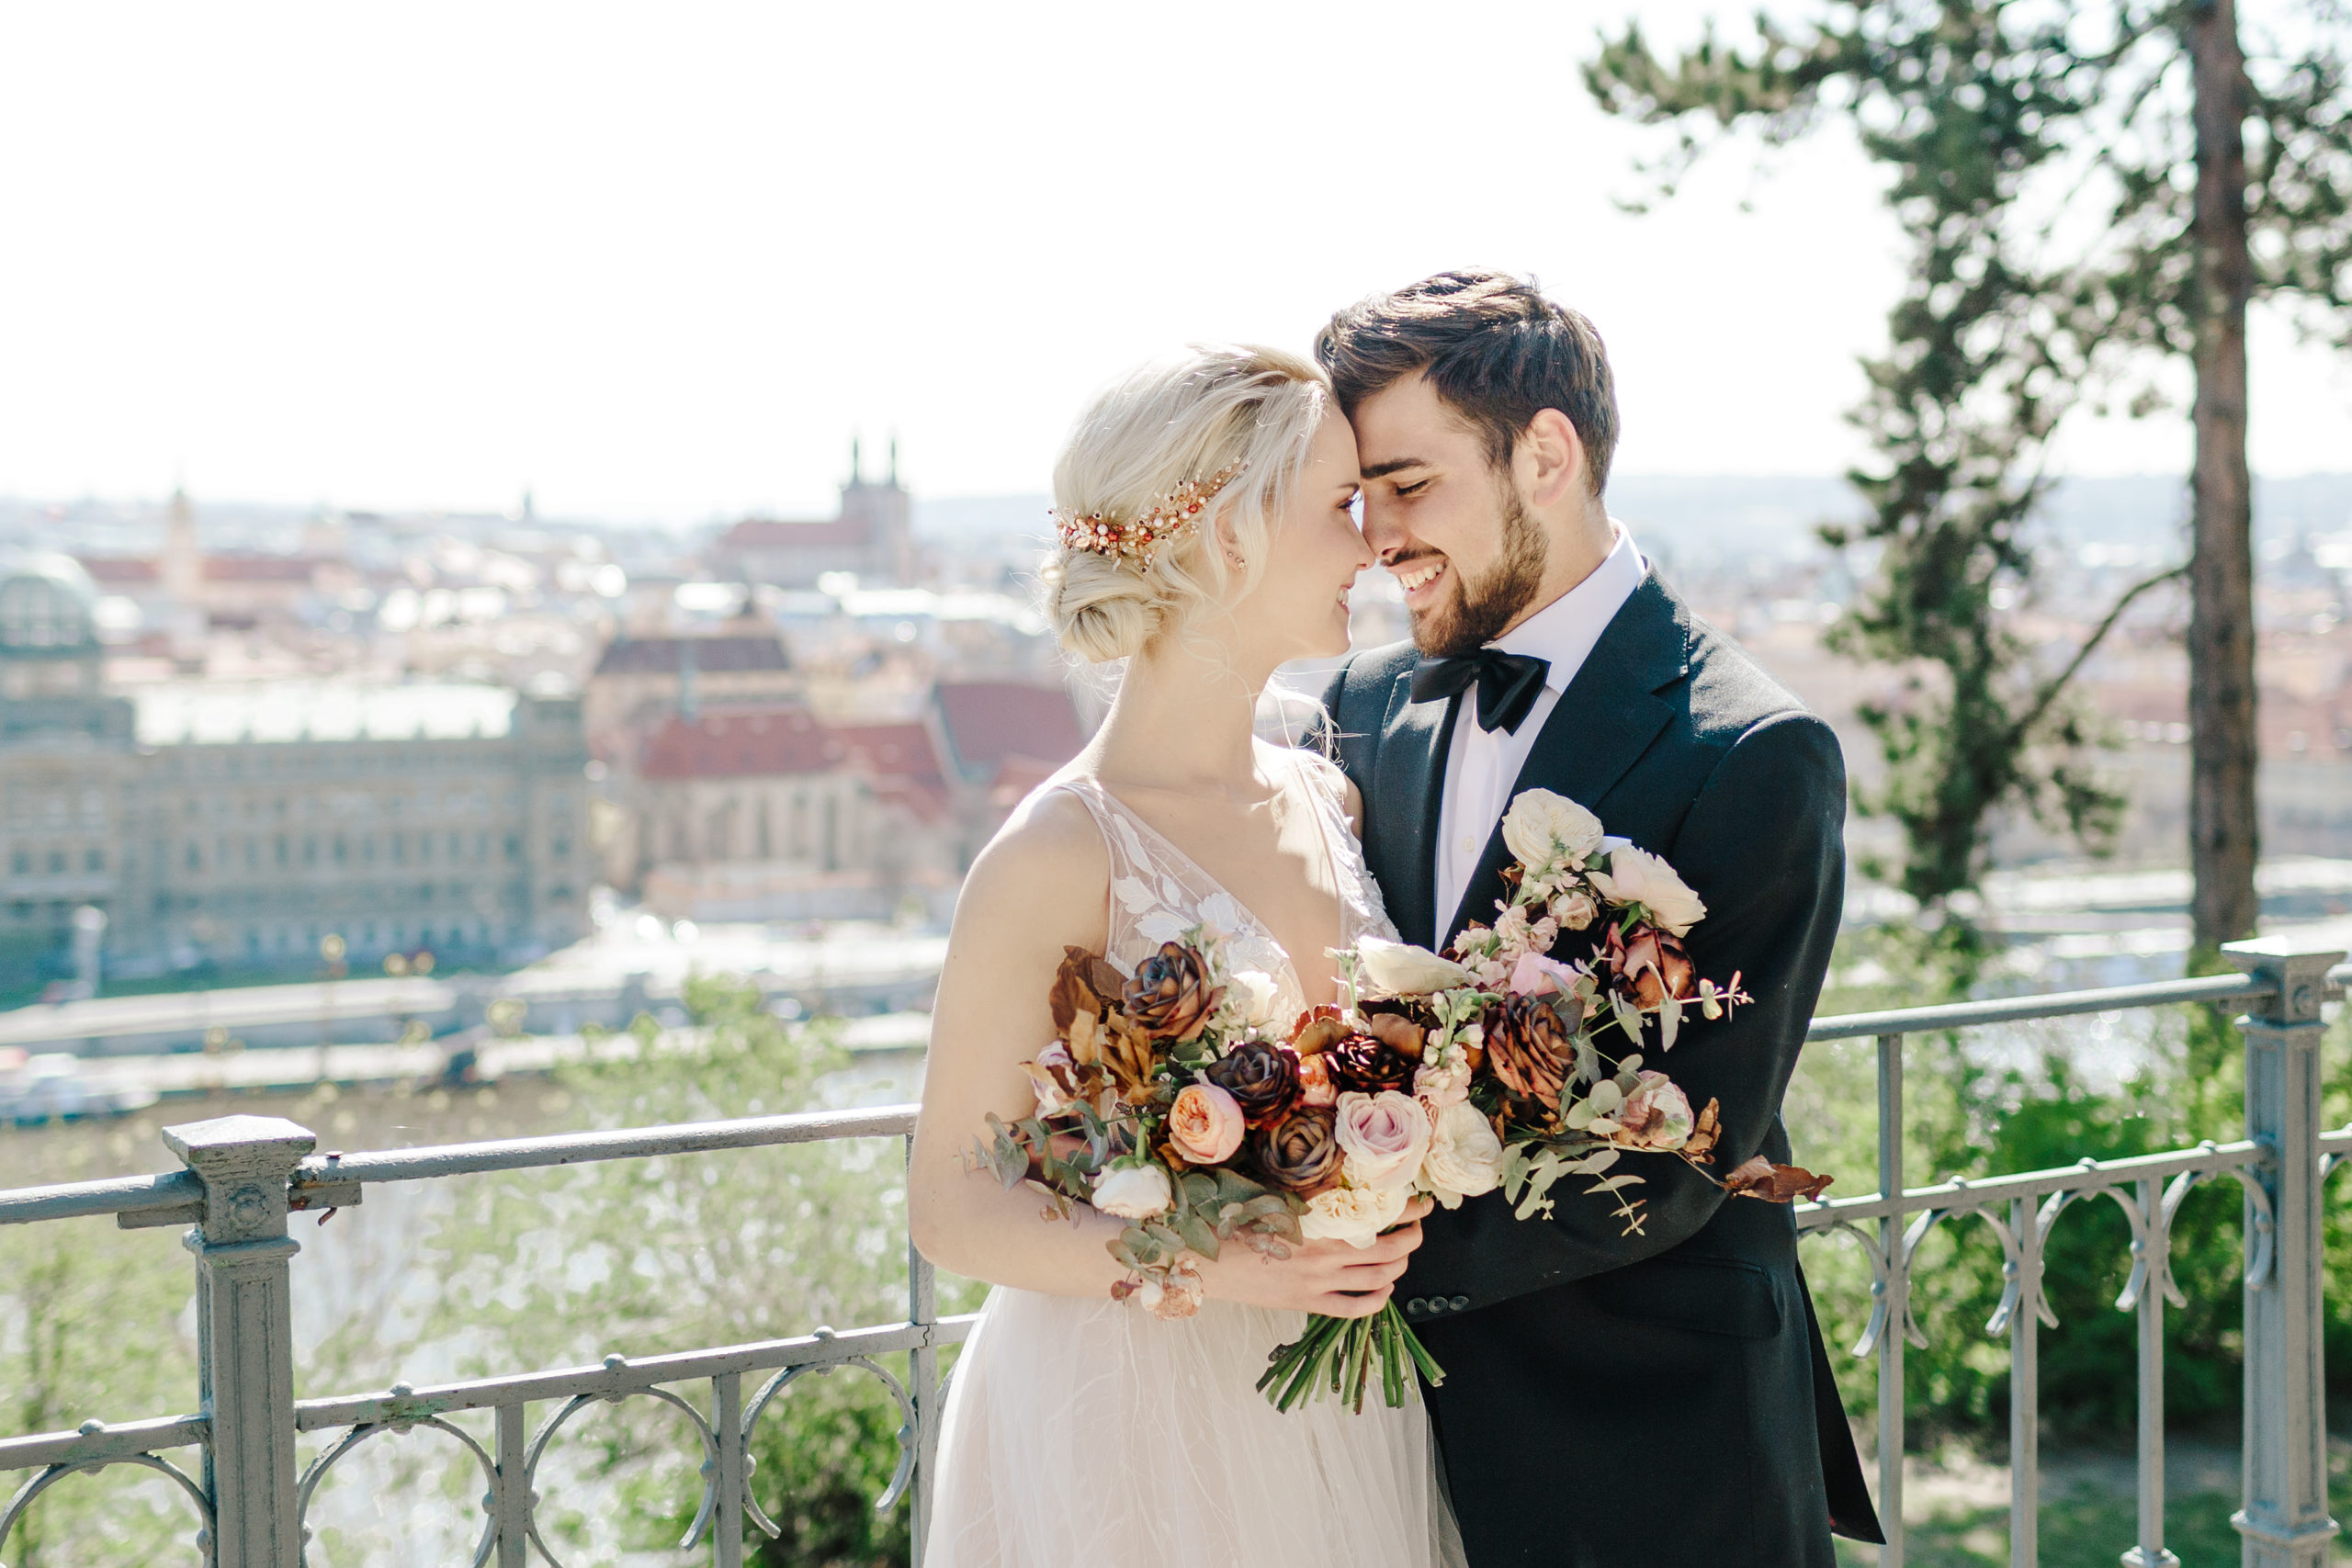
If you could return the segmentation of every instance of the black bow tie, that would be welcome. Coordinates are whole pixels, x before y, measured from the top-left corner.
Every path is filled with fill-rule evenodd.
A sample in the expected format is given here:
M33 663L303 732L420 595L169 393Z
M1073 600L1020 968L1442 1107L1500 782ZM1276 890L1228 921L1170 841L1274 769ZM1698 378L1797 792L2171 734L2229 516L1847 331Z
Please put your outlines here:
M1475 683L1478 693L1477 719L1487 732L1498 728L1514 733L1529 714L1544 685L1549 662L1542 659L1486 648L1466 655L1416 660L1409 694L1416 703L1451 698Z

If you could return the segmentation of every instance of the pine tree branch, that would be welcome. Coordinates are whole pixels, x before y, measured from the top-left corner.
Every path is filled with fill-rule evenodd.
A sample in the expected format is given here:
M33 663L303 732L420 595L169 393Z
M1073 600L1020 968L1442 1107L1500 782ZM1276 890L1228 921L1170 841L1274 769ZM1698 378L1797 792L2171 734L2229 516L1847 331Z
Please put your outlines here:
M2021 745L2136 600L2159 586L2184 578L2189 570L2186 561L2141 581L2125 591L2071 658L2065 668L2041 687L2030 708L2010 727L2009 739L2011 747Z

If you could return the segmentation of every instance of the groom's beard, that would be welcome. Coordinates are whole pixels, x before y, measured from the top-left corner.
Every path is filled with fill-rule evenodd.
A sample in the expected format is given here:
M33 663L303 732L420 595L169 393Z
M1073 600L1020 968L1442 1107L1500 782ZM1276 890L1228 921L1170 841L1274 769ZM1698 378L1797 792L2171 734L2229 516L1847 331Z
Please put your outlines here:
M1414 618L1411 634L1418 651L1433 659L1471 653L1499 637L1532 602L1541 586L1547 558L1547 539L1541 527L1528 513L1516 492L1506 489L1501 497L1501 551L1496 563L1474 582L1456 572L1454 598Z

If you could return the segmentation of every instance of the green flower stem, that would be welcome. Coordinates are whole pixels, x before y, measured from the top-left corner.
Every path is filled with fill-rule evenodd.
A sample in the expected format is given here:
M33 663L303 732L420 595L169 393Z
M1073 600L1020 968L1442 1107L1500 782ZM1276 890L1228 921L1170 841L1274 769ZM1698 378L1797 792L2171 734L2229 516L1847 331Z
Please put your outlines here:
M1413 1380L1407 1368L1431 1385L1443 1382L1444 1373L1418 1339L1393 1301L1367 1319L1351 1319L1312 1315L1300 1337L1271 1352L1267 1369L1255 1384L1282 1411L1329 1393L1346 1398L1357 1412L1363 1408L1375 1359L1379 1366L1383 1402L1392 1409L1404 1404Z

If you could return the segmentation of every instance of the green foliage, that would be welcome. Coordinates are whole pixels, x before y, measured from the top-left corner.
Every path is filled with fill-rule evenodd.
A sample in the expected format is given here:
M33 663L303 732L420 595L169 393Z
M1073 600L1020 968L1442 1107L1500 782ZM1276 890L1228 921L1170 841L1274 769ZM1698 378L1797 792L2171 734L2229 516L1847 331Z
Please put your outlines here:
M902 1319L907 1315L903 1152L895 1139L605 1164L469 1185L433 1247L447 1272L428 1338L467 1343L476 1372L594 1361L608 1352L644 1353ZM754 1493L784 1534L773 1543L753 1531L763 1564L896 1563L908 1558L907 1508L875 1511L897 1460L899 1415L887 1389L866 1373L846 1370L800 1378L771 1403L753 1434ZM568 1070L564 1082L605 1125L635 1125L814 1108L846 1059L823 1026L789 1028L763 1010L757 987L704 977L684 992L691 1027L670 1035L640 1018L632 1058ZM650 1550L675 1545L700 1498L699 1450L678 1412L639 1398L577 1416L551 1450L541 1529L579 1548ZM680 1390L701 1404L707 1390Z
M90 1417L118 1421L195 1409L198 1404L193 1320L193 1273L174 1229L123 1231L103 1217L0 1227L0 1404L9 1435L71 1430ZM169 1480L136 1467L119 1466L64 1480L45 1493L0 1548L0 1559L18 1568L73 1568L187 1557L199 1523L188 1498ZM78 1161L51 1179L68 1181L117 1173L105 1150L84 1143ZM201 1460L198 1450L183 1449L166 1456L195 1475ZM11 1496L24 1475L0 1477Z
M1983 1033L1965 1050L1951 1036L1913 1036L1905 1053L1905 1185L2047 1168L2243 1136L2243 1047L2238 1032L2220 1010L2201 1007L2047 1021L2011 1032L2002 1063L1989 1064ZM2045 1255L2045 1286L2060 1324L2039 1332L2041 1429L2060 1444L2113 1445L2136 1424L2136 1316L2114 1306L2130 1271L2130 1227L2120 1206L2104 1197L2070 1205L2054 1224ZM1951 1439L1998 1449L2008 1426L2008 1339L1984 1332L2002 1292L2002 1249L1981 1219L1946 1218L1921 1246L1913 1277L1913 1310L1930 1343L1906 1351L1906 1417L1912 1448L1929 1452ZM2169 1424L2223 1431L2235 1421L2242 1392L2242 1195L2236 1181L2224 1178L2192 1190L2175 1221L2170 1261L2186 1305L2166 1309L2165 1391ZM1810 1047L1791 1087L1784 1110L1801 1161L1838 1173L1842 1195L1864 1194L1875 1186L1874 1047L1866 1040ZM1870 1272L1858 1247L1829 1237L1807 1243L1804 1255L1849 1411L1875 1407L1875 1364L1846 1354L1870 1315ZM2352 1215L2335 1202L2325 1207L2328 1278L2324 1325L2332 1393L2352 1391ZM2330 1065L2323 1125L2352 1120L2352 1018L2334 1029L2323 1057ZM2090 1087L2074 1062L2087 1046L2143 1056L2146 1067L2113 1089ZM1884 997L1839 995L1824 1010L1879 1006Z
M2132 603L2178 570L2132 584L2075 649L2051 649L2019 629L2040 587L2027 523L2051 483L2042 469L2052 438L2071 410L2138 376L2134 413L2154 408L2144 349L2187 355L2201 315L2188 196L2194 154L2184 82L2186 6L2126 0L2087 9L2037 0L1826 0L1801 24L1759 15L1748 47L1727 46L1713 34L1669 65L1655 55L1637 23L1604 44L1586 71L1589 88L1610 112L1679 130L1675 150L1650 171L1668 193L1712 136L1743 125L1781 146L1838 117L1892 176L1886 198L1911 244L1907 286L1890 313L1888 352L1864 361L1870 392L1855 414L1877 456L1850 477L1872 508L1858 529L1825 528L1827 543L1857 553L1868 582L1829 638L1838 650L1898 671L1899 695L1863 708L1889 771L1860 805L1897 820L1907 844L1901 866L1881 868L1928 909L1928 955L1969 974L1986 951L1952 896L1973 887L1987 863L1989 826L2004 811L2023 811L2098 850L2110 839L2121 804L2090 761L2103 730L2072 689L2075 677ZM2253 62L2247 104L2256 127L2248 206L2263 293L2294 294L2352 342L2352 105L2342 51L2319 6L2310 42Z

